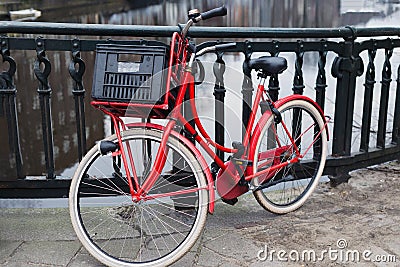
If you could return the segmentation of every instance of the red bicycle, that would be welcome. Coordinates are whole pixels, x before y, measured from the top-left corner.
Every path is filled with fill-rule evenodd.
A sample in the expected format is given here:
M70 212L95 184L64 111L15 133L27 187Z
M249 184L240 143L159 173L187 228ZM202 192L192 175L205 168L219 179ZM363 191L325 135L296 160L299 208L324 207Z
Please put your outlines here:
M259 83L243 142L234 142L231 148L222 146L213 141L205 130L198 117L195 102L195 90L194 69L199 66L195 58L209 52L222 51L234 47L236 43L220 44L196 51L196 47L187 39L187 33L192 24L213 17L227 15L226 7L221 7L203 13L193 10L189 12L189 19L182 31L174 33L169 47L136 45L101 45L97 46L96 71L92 95L95 99L92 105L111 117L116 133L101 141L89 151L79 164L71 183L69 198L71 220L77 236L86 249L101 262L110 266L163 266L172 264L190 250L202 232L208 214L214 212L215 188L223 201L234 205L238 196L251 191L261 206L274 213L283 214L299 208L311 194L323 172L327 151L327 121L321 109L313 100L301 95L292 95L273 102L264 86L267 77L283 72L287 67L285 58L265 56L249 60L249 66L258 72ZM232 154L227 161L218 157L212 147ZM190 121L183 115L182 106L185 100L189 102ZM125 123L121 117L134 117L143 118L141 123ZM211 156L213 163L209 165L195 143ZM256 122L256 116L260 102L264 103L260 120ZM148 119L164 119L165 125L155 123Z

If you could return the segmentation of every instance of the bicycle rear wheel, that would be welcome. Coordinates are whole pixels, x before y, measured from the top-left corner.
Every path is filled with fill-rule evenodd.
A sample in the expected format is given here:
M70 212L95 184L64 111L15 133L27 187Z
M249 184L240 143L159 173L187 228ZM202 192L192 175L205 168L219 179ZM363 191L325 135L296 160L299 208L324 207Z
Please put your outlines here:
M146 196L159 196L152 199L133 202L129 190L126 173L118 156L106 155L101 155L95 145L82 160L71 182L69 200L71 220L75 231L83 246L96 258L101 262L109 266L163 266L172 264L189 251L196 241L201 233L206 220L208 205L208 195L206 179L201 167L193 153L175 137L171 136L168 140L166 154L167 160L163 170L155 184ZM154 164L154 159L160 145L162 132L150 129L134 128L122 133L122 139L125 145L130 146L139 183L143 183ZM113 142L117 142L117 137L113 135L106 139ZM179 190L195 189L188 193L179 193ZM177 193L173 197L170 193Z
M278 214L284 214L300 208L316 187L321 176L324 168L327 152L327 135L325 129L325 123L323 118L317 109L311 103L300 99L287 102L278 108L282 116L282 122L277 124L272 116L263 127L256 148L254 158L254 172L267 169L292 159L296 156L294 147L288 135L285 131L283 125L285 125L293 139L294 139L299 151L303 156L297 163L293 163L270 171L264 175L253 179L252 182L255 187L260 186L259 190L253 192L256 199L260 205L269 211Z

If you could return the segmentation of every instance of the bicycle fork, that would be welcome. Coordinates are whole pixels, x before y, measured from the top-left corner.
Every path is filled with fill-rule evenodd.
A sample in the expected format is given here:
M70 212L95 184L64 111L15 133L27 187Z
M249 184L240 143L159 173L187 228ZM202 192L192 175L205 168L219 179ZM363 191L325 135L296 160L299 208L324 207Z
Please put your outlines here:
M101 154L105 155L111 152L113 157L121 157L122 159L123 166L125 170L130 193L133 201L136 202L141 200L153 186L160 174L166 162L168 152L167 143L170 134L176 123L174 120L170 120L165 128L165 130L161 140L160 146L156 156L154 165L148 176L140 187L139 179L137 174L132 152L129 141L125 141L126 145L124 143L120 129L120 124L123 131L126 130L125 124L118 118L111 115L113 121L116 134L118 140L117 144L111 141L102 141L98 143L98 149Z

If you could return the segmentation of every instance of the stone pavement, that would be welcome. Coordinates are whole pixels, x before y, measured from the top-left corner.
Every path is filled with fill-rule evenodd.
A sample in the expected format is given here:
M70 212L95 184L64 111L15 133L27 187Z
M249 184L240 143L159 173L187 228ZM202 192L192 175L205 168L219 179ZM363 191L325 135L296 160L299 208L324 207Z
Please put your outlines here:
M400 227L398 223L400 218L399 202L400 198L400 167L397 162L379 169L369 168L354 173L350 183L333 189L323 183L301 209L284 216L277 216L263 210L257 203L251 194L242 196L236 206L230 206L221 202L217 202L215 214L208 216L206 229L201 238L188 254L173 266L322 266L400 266ZM77 240L71 225L67 208L45 208L15 209L0 209L0 266L102 266L84 250ZM384 262L362 256L366 249L375 255L386 256ZM311 249L316 252L316 258L302 258L303 252L309 253ZM360 252L358 260L342 256L348 253ZM325 250L331 252L336 250L336 258L320 253ZM278 258L279 249L287 253ZM386 182L389 188L382 187ZM368 203L375 204L368 207Z

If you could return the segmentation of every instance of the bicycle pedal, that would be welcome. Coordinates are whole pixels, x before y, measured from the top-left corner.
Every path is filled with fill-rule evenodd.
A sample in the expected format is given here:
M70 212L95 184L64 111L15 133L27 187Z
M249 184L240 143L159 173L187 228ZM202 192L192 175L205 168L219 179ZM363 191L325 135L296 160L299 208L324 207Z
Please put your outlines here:
M247 188L248 190L249 188L249 182L248 182L244 179L244 176L242 176L243 178L240 179L238 183L238 186L242 186Z
M241 166L253 166L253 162L249 160L241 159L231 158L231 159L236 165Z
M233 206L234 205L238 202L238 198L228 199L221 198L221 199L223 202Z

